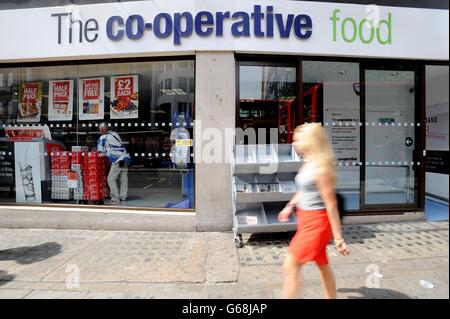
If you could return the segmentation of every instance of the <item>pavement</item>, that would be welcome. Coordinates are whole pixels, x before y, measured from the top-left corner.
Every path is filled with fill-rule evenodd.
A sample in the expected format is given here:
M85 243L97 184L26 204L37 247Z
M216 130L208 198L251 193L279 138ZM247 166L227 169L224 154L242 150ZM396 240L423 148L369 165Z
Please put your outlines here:
M186 233L62 230L0 229L0 298L15 299L58 299L135 299L139 298L200 299L261 299L280 298L283 275L281 266L292 234L244 235L245 246L239 249L234 246L232 232L190 232ZM329 260L335 273L339 299L360 299L449 298L449 221L432 222L411 222L345 226L343 231L351 252L351 256L339 256L333 246L328 247ZM302 270L303 285L302 298L323 298L318 271L313 264L308 264Z

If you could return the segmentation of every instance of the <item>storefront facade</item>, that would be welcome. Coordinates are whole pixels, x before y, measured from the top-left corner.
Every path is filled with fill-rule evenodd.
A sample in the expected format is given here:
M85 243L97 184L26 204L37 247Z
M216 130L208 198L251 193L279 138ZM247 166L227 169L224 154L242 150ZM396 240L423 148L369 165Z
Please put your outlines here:
M419 219L423 217L425 192L427 65L448 67L448 8L413 8L305 1L178 1L136 1L22 9L0 10L2 32L0 56L0 153L2 164L0 175L0 227L50 227L105 229L196 230L229 230L232 226L232 184L230 163L233 146L237 144L290 144L293 127L306 122L321 122L326 128L335 153L339 182L336 189L344 196L349 222L395 219ZM110 175L114 160L99 144L101 126L124 148L131 159L126 177ZM116 182L128 186L120 190L123 201L111 203L107 200Z

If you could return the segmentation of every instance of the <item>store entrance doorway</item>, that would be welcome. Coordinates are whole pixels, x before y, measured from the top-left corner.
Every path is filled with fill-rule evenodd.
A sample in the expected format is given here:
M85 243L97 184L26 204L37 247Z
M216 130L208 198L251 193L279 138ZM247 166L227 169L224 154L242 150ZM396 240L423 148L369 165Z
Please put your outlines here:
M416 104L418 91L416 71L412 68L401 67L397 68L362 66L361 73L362 83L361 106L361 118L365 119L362 124L363 142L361 149L362 154L361 183L363 190L361 194L361 208L369 208L417 206L418 190L418 179L420 175L420 134L416 131L421 129L417 125Z

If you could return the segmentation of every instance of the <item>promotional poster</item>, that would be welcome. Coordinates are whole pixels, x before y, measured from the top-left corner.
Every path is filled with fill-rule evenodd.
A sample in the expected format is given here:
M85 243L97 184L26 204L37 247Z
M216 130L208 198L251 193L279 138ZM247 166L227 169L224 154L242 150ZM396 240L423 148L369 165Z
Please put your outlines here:
M19 99L19 103L18 105L19 109L17 121L20 122L38 122L40 121L42 105L42 82L35 82L33 83L24 83L20 86Z
M73 116L73 80L60 80L56 81L49 81L49 104L48 113L49 121L71 121Z
M138 118L139 99L138 86L138 75L130 75L128 76L123 76L111 77L111 96L110 113L111 119L127 119Z
M79 120L102 120L104 117L104 77L97 78L81 79L80 78L78 87L79 89Z

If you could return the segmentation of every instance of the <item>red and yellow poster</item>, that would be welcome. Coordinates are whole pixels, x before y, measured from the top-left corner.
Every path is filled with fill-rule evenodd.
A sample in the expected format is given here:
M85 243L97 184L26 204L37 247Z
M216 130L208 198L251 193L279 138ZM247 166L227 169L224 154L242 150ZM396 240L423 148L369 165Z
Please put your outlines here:
M138 75L128 75L126 76L121 76L111 77L111 96L110 113L111 119L129 119L138 118L139 99L138 86Z
M49 106L48 113L49 121L71 121L73 116L73 80L58 80L54 81L49 81Z
M79 120L100 120L104 119L104 77L98 78L80 79L78 89L79 87Z
M33 83L22 83L19 94L19 103L18 105L19 109L17 122L39 122L40 120L42 105L42 82L35 82Z

